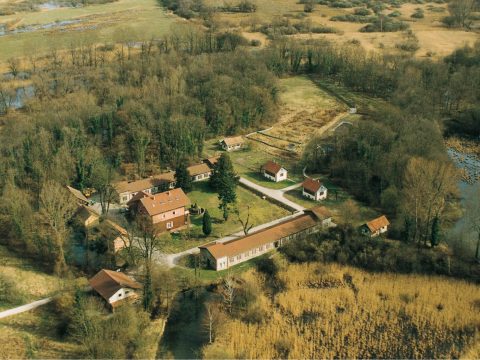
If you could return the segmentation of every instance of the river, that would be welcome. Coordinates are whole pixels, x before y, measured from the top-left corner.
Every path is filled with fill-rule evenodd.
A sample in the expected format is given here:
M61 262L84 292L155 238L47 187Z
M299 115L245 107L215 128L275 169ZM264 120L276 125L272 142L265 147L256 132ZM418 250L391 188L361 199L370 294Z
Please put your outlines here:
M452 148L448 148L448 154L456 166L464 172L465 177L458 181L458 189L460 190L461 202L464 203L465 199L472 194L474 189L480 185L479 179L480 175L480 158L470 154L463 153ZM464 217L461 217L447 235L449 241L466 244L469 250L474 251L477 238L477 234L466 226Z

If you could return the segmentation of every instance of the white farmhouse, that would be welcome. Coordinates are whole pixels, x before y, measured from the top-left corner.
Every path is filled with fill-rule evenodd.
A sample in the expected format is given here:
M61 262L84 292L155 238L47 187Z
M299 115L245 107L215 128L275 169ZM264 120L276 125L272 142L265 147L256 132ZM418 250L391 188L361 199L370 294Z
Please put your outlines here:
M261 168L262 173L264 177L275 182L278 182L283 181L287 179L288 171L283 167L279 164L273 161L268 161L268 162L264 164Z
M136 291L142 286L124 273L103 269L88 281L93 290L99 294L108 304L113 309L123 303L126 299L133 300L138 297Z
M312 178L307 178L303 183L302 185L303 189L303 193L302 191L303 196L316 201L323 200L327 198L328 189L318 180L310 179Z

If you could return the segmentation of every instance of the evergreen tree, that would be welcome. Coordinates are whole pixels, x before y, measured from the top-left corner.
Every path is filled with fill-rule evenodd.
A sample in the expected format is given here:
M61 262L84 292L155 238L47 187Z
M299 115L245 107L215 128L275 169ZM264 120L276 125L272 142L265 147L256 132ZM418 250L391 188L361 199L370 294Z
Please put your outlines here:
M145 281L143 289L143 306L146 311L149 311L153 303L154 297L152 286L151 273L151 272L148 266L148 269L146 273Z
M413 230L413 224L412 220L409 216L405 216L404 223L404 229L402 233L402 238L405 242L409 242L412 240Z
M431 238L430 240L432 248L438 245L440 241L440 222L438 217L433 218L431 233Z
M212 230L212 222L211 217L208 211L209 210L206 210L203 216L202 229L205 236L207 236L211 234Z
M228 220L229 212L229 205L236 202L236 189L237 181L235 172L231 161L227 153L222 154L214 168L210 181L211 187L217 191L220 203L219 207L223 212L223 217L225 221Z
M175 178L176 180L176 187L181 189L186 193L190 192L192 189L192 179L189 173L186 165L186 161L180 161L178 166L176 168Z

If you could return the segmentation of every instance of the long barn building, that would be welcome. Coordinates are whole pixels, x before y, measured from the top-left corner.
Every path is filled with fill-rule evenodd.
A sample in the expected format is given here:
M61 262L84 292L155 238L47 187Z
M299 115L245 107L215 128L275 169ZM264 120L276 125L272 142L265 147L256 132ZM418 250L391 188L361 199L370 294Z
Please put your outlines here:
M306 210L303 214L241 238L221 243L214 242L200 247L201 254L210 267L218 271L227 269L233 266L259 256L283 245L288 241L294 240L319 231L323 228L333 226L330 213L325 207L317 207L310 210Z

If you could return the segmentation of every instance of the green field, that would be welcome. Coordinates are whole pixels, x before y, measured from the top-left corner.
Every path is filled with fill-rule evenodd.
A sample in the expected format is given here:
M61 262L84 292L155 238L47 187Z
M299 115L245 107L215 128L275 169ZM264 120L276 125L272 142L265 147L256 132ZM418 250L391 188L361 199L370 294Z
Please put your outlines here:
M205 237L202 231L202 220L203 216L191 216L191 225L189 229L181 232L180 234L172 234L171 238L166 243L163 251L169 253L176 253L232 234L242 230L242 224L238 221L238 217L232 210L227 221L223 221L222 212L218 207L219 206L218 195L209 188L208 182L198 182L194 184L194 190L187 194L192 203L208 210L212 218L212 233L209 237ZM250 206L250 222L256 226L289 215L288 211L265 200L245 189L241 187L237 187L237 207L239 210L242 218L246 218L247 211L247 207Z
M160 37L169 31L176 18L172 16L167 15L164 9L158 6L156 0L121 0L117 2L98 5L92 5L80 8L62 8L48 11L21 13L9 16L0 16L0 23L18 23L15 27L40 24L48 24L66 20L81 19L81 23L65 27L65 31L53 30L41 30L4 36L0 36L0 63L12 57L19 57L46 53L52 49L61 49L70 47L72 43L78 46L83 42L94 43L106 43L119 41L127 39L133 41L147 40Z

